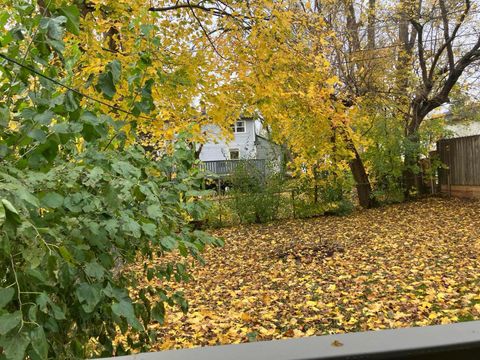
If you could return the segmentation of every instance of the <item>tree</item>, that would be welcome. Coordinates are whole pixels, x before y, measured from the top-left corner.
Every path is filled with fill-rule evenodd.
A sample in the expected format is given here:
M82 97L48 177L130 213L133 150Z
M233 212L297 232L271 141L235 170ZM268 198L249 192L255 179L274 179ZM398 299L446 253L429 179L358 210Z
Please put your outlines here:
M139 281L173 278L182 281L188 279L187 262L179 261L141 267L135 273L126 268L141 259L161 258L168 252L178 250L183 256L201 259L200 254L207 244L220 245L221 241L191 227L190 221L202 218L207 204L196 200L200 194L201 174L192 166L195 160L187 137L177 137L170 152L155 160L138 145L137 122L155 120L149 116L156 105L151 98L152 83L138 78L148 70L148 61L139 56L127 66L114 57L103 62L92 55L90 66L97 61L96 72L85 70L85 58L89 34L79 15L93 10L69 5L39 1L35 6L11 0L0 14L0 235L0 357L9 359L85 358L127 353L134 349L146 349L155 333L144 331L151 322L164 322L166 304L187 310L187 303L182 294L163 287L160 281L140 287ZM106 30L106 42L114 41L119 32ZM125 342L114 342L119 333L124 334ZM103 33L92 27L99 43Z
M449 102L449 96L453 89L467 69L475 64L480 58L480 35L468 31L476 22L475 13L470 0L450 1L441 0L431 4L419 2L407 1L400 4L401 8L402 21L399 30L400 40L404 47L406 55L413 58L414 66L418 66L418 72L411 72L415 76L411 85L411 94L408 111L405 115L405 128L407 139L413 144L418 144L419 138L418 133L421 125L430 113L444 104ZM414 187L421 189L421 179L415 170L418 155L409 151L405 155L406 170L405 179L408 191ZM416 53L411 51L415 45Z
M468 83L469 78L475 79L475 67L478 62L479 34L471 30L478 24L477 9L470 1L445 1L437 2L405 0L388 6L373 0L357 3L348 0L343 2L315 1L315 9L325 20L334 33L327 56L332 62L332 68L342 82L337 91L347 98L347 105L353 105L361 108L363 104L374 105L373 109L382 109L389 108L391 113L390 119L402 119L404 131L403 150L401 156L404 160L403 183L408 194L415 186L421 190L421 181L417 161L421 151L422 125L433 111L449 101L449 95L454 87ZM356 129L372 128L359 125ZM378 118L372 110L372 119ZM393 120L393 126L398 122Z
M287 1L277 4L267 1L256 1L241 3L233 2L229 3L213 1L206 3L178 2L171 4L167 2L151 9L158 12L183 11L186 16L200 12L204 23L212 24L210 29L200 23L213 48L222 60L222 71L224 84L221 91L227 98L228 109L237 108L237 113L259 111L278 141L288 144L292 150L295 168L313 177L313 173L327 169L338 174L345 172L345 165L349 166L356 181L361 206L368 207L373 204L369 180L353 140L350 125L344 107L334 94L335 77L329 71L329 64L324 55L327 32L323 19L306 4L296 1ZM205 20L210 16L216 20Z

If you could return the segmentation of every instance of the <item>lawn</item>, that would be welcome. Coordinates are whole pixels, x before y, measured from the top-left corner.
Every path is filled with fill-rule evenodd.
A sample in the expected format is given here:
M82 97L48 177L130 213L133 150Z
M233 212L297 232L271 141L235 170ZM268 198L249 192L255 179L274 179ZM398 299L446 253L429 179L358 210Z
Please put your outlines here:
M431 198L419 201L359 212L346 217L325 217L228 228L214 232L226 240L225 248L211 249L205 254L206 265L191 269L194 279L188 283L174 285L176 289L184 291L191 308L187 316L170 308L164 326L154 326L161 331L156 349L166 349L347 332L438 324L480 319L480 257L480 202Z

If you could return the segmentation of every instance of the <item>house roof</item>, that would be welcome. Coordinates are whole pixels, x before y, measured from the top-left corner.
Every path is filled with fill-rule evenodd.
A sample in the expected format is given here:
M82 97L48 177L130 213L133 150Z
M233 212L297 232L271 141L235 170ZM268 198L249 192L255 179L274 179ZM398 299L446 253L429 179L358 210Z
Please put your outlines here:
M256 134L255 133L256 140L255 138L255 142L257 142L257 138L259 138L271 143L278 146L282 146L279 144L278 144L275 142L263 136Z

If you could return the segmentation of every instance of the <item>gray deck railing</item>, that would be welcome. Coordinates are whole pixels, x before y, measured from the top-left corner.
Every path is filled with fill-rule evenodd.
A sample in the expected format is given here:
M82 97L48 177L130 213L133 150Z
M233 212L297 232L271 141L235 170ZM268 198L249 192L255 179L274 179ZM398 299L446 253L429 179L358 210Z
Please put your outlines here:
M466 359L480 359L480 321L467 322L445 325L362 332L335 335L317 336L293 339L266 341L244 344L215 346L200 348L147 353L111 358L121 360L251 360L255 359L290 360L360 359L413 359L417 360Z
M264 174L265 170L266 162L264 159L250 159L246 160L229 160L209 161L205 161L199 164L199 168L205 171L217 174L218 175L229 175L235 172L236 169L241 166L244 167L247 171L252 170L257 171L261 174Z

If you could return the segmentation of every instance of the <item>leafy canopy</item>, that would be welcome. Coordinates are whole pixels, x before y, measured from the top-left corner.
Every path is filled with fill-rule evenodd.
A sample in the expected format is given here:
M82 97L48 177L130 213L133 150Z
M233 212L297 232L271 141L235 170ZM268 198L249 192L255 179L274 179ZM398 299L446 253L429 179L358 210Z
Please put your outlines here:
M154 267L145 265L142 270L144 279L158 278L154 286L140 287L137 277L123 269L130 263L175 251L201 260L200 254L207 244L222 245L220 241L192 228L189 222L203 218L207 206L197 199L201 194L201 174L192 166L195 160L186 136L178 136L170 152L155 160L137 144L139 118L154 107L151 97L152 81L142 79L147 66L141 58L127 66L118 59L104 59L98 73L85 71L89 79L79 76L85 50L81 42L88 26L82 21L82 8L53 1L34 5L21 1L10 1L0 15L0 220L0 344L3 359L82 358L126 353L134 349L145 349L156 334L144 331L149 323L164 321L165 305L180 306L184 312L189 308L183 295L163 285L165 279L188 280L186 260L166 262ZM119 345L113 341L122 332L126 341ZM117 98L122 91L134 93L133 97ZM138 288L134 296L129 291Z

